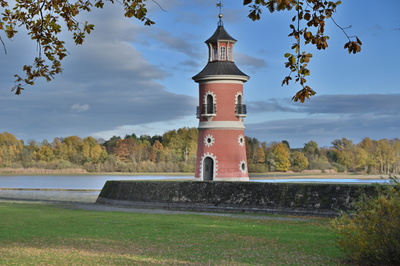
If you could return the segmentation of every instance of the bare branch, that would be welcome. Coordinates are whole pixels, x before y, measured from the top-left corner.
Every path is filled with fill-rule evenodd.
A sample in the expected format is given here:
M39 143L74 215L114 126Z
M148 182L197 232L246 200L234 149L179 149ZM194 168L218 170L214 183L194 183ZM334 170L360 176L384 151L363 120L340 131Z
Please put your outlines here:
M5 54L7 54L7 51L6 46L4 42L1 37L0 35L0 41L2 44L4 51Z
M161 10L165 12L167 12L157 1L153 0L151 1L158 5Z

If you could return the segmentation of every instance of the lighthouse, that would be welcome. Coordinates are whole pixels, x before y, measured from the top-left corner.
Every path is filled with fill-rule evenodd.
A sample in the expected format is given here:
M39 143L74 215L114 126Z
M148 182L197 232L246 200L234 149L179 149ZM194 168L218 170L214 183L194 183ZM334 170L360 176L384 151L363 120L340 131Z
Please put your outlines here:
M244 123L244 119L247 115L246 106L244 103L243 84L250 78L234 64L234 53L233 49L237 40L230 36L224 28L222 21L222 15L219 15L219 20L217 28L213 35L206 42L208 49L208 62L204 69L191 78L199 85L199 105L197 108L197 117L199 120L198 148L197 153L195 179L202 181L210 180L221 181L249 181L245 144Z

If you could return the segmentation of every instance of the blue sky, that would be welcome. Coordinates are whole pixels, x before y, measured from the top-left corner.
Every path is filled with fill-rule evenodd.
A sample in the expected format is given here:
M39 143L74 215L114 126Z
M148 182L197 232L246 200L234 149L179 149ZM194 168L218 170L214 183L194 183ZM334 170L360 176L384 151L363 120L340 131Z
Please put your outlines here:
M204 41L213 34L217 26L219 11L214 0L158 0L165 12L150 0L149 5L150 16L157 23L150 27L144 26L138 21L124 17L120 6L115 4L82 16L81 21L88 20L96 25L94 33L88 36L83 46L75 46L70 42L66 44L70 55L64 60L63 73L51 82L38 82L18 96L9 91L13 84L13 75L20 72L21 66L31 62L36 52L36 44L22 33L11 41L1 35L7 47L7 54L0 53L0 132L9 132L26 141L33 139L39 141L74 135L107 139L115 135L123 137L127 134L162 134L167 131L185 126L194 128L199 124L194 114L198 103L198 86L191 78L206 65L208 52ZM357 143L365 137L375 139L400 137L400 88L399 81L400 19L397 13L400 8L400 0L385 0L385 6L376 4L374 0L344 0L333 17L343 27L352 26L348 31L348 35L357 35L363 42L362 52L353 56L342 49L347 37L329 21L325 32L330 37L328 50L317 51L311 47L303 48L315 54L310 63L311 75L308 79L309 84L318 94L305 103L295 103L290 100L299 87L295 85L281 87L281 81L289 73L284 67L284 53L289 52L293 40L288 37L290 20L293 14L264 12L261 21L254 22L247 18L248 8L243 6L241 0L225 0L223 4L223 19L225 30L238 41L235 47L235 62L240 69L251 77L245 85L245 100L249 116L245 119L246 135L267 142L287 140L292 147L301 147L312 139L322 146L329 147L334 139L346 137ZM68 32L62 34L68 38Z

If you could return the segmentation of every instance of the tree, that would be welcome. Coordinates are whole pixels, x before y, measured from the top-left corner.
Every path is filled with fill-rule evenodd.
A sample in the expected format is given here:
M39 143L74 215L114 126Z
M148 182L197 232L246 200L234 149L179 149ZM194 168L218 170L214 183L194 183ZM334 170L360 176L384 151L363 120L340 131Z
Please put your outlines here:
M150 150L149 159L151 161L155 163L157 163L161 161L163 153L164 147L163 149L163 145L159 140L155 140L155 141Z
M260 20L263 7L269 10L271 13L281 11L292 11L294 14L290 28L290 34L287 36L295 38L292 47L293 53L287 53L284 55L287 60L284 66L290 70L289 75L282 80L282 85L288 85L292 79L291 74L295 75L295 82L298 82L302 88L293 96L292 100L303 102L317 93L305 83L307 83L306 77L310 75L310 71L307 67L313 55L301 49L303 45L312 44L319 50L325 50L328 46L328 42L329 36L325 35L325 25L327 20L331 19L335 25L341 29L347 38L348 42L343 46L350 53L355 53L360 52L362 43L358 37L351 37L346 34L346 29L338 25L333 18L333 15L341 1L309 0L243 0L243 4L250 7L250 11L248 17L253 20Z
M18 159L21 152L23 148L23 143L16 138L13 134L6 132L0 134L0 152L1 162L6 165L9 166Z
M197 149L197 144L198 132L196 128L188 128L184 127L177 130L172 130L164 133L163 138L163 143L164 147L169 149L171 157L175 157L173 159L174 162L180 161L184 161L186 165L187 164L191 164L195 162L195 158Z
M314 141L310 141L304 145L303 151L307 158L309 162L316 159L319 155L319 149L318 144Z
M292 154L292 158L293 162L292 165L297 167L298 170L301 171L307 168L309 164L309 162L306 156L301 152L297 151Z
M112 154L113 153L115 148L117 144L121 139L121 137L114 136L112 137L108 140L103 143L103 145L106 149L106 151L107 153Z
M82 148L82 153L85 161L89 161L94 163L98 163L101 161L106 159L106 155L104 150L102 148L98 143L98 142L95 138L91 137L87 137L83 139Z
M114 154L121 160L127 162L135 162L136 160L135 155L136 147L137 145L135 141L129 138L125 138L127 139L121 140L119 141L116 146L114 150Z
M55 156L53 150L50 146L44 145L42 145L39 150L38 152L38 156L40 161L49 162L53 161L55 158Z
M290 162L290 154L289 149L288 149L286 144L282 143L278 143L273 149L272 154L273 152L276 168L277 171L288 171L291 165Z
M43 78L50 82L56 74L62 73L61 62L68 54L65 46L65 42L59 33L63 31L63 26L72 33L75 44L83 44L85 37L94 30L94 25L86 21L81 23L76 17L83 12L91 12L92 8L103 8L105 2L115 3L115 0L86 0L76 0L76 2L64 1L52 1L48 0L34 1L22 0L14 2L7 0L0 0L0 7L4 9L0 16L0 30L4 32L8 39L12 39L18 32L19 27L26 29L28 34L38 47L38 54L34 59L32 64L23 66L24 76L16 75L16 84L12 90L19 95L26 85L33 85L37 78ZM295 82L299 83L302 89L296 93L292 100L304 102L308 98L317 93L306 84L306 77L311 74L307 66L313 55L302 50L302 45L312 44L318 49L326 49L328 45L327 41L329 37L325 35L325 23L329 19L344 32L348 40L344 47L352 54L361 51L361 41L356 37L349 37L344 29L336 23L332 16L340 2L317 0L243 0L243 5L250 7L249 19L260 20L263 6L272 13L280 11L291 11L295 14L290 25L290 32L288 36L294 38L295 42L292 46L293 53L288 53L284 55L287 59L285 66L290 70L289 75L283 79L282 85L287 84L292 80L291 74L294 73ZM122 0L117 2L124 7L126 17L133 17L141 21L146 25L151 25L155 22L150 20L147 13L147 0ZM4 41L0 38L5 50ZM152 1L158 5L157 1ZM220 2L217 6L221 6Z

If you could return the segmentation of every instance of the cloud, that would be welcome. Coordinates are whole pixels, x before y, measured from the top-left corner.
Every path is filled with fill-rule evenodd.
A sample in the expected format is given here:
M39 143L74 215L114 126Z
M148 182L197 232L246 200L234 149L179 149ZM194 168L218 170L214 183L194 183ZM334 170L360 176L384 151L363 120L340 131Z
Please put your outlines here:
M250 124L246 124L246 135L250 137L255 137L261 141L265 141L270 142L275 141L288 140L292 147L302 148L306 142L312 140L316 141L321 146L329 146L333 140L345 137L354 140L357 144L365 137L369 137L376 140L384 138L397 138L400 130L400 115L388 117L387 116L379 117L363 115L358 117L312 118L290 119L279 120Z
M244 67L242 68L247 68L251 70L249 71L259 71L259 70L267 67L267 64L265 60L260 58L258 58L241 53L239 53L235 52L235 62L239 65Z
M159 29L155 29L151 31L146 31L146 38L150 38L157 41L162 44L162 47L167 50L185 54L189 56L198 56L199 54L195 48L195 45L188 41L190 39L186 37L188 36L175 36L171 34L171 33L164 30Z
M355 114L372 113L378 115L397 115L400 110L399 101L400 103L400 94L361 94L357 95L325 95L312 97L312 100L303 105L299 105L299 111L311 114L321 113L338 114Z
M247 103L249 111L254 113L271 112L291 112L302 113L311 115L318 114L331 114L354 115L364 114L385 115L396 115L400 113L400 94L370 94L348 95L340 94L342 95L329 95L315 96L308 100L304 103L294 102L287 99L271 99L264 101L252 101Z
M70 109L72 112L76 112L78 113L88 111L90 108L89 104L81 104L77 103L79 104L73 104L70 108Z
M313 140L322 146L329 146L334 139L338 139L344 137L352 139L356 142L360 142L365 137L369 137L373 139L392 138L397 138L400 131L400 107L398 103L400 100L400 94L367 94L363 95L329 95L317 96L303 104L295 103L284 100L274 99L266 101L250 102L248 105L249 118L253 114L265 112L266 113L285 112L289 114L292 113L292 119L278 119L267 121L250 124L246 123L246 134L251 137L255 137L262 141L275 141L288 140L292 147L303 147L304 143Z
M170 121L193 115L197 101L193 97L169 92L165 86L159 82L169 74L162 69L152 64L130 43L141 34L143 29L136 26L128 19L124 19L118 9L118 5L113 5L102 10L102 15L90 14L90 21L96 25L96 31L87 38L83 46L68 45L69 55L63 62L64 72L54 80L48 83L38 80L34 86L28 88L20 97L7 92L0 94L0 123L2 130L10 132L22 140L34 139L39 140L72 135L86 136L98 132L105 132L123 127L130 128L136 125ZM18 57L10 57L0 62L0 69L7 69L7 60L11 62L17 58L18 64L23 65L22 58ZM0 81L3 88L5 83L4 79Z
M260 113L281 112L295 112L296 110L287 100L275 99L269 99L271 100L263 101L253 101L247 102L247 109L252 113Z

